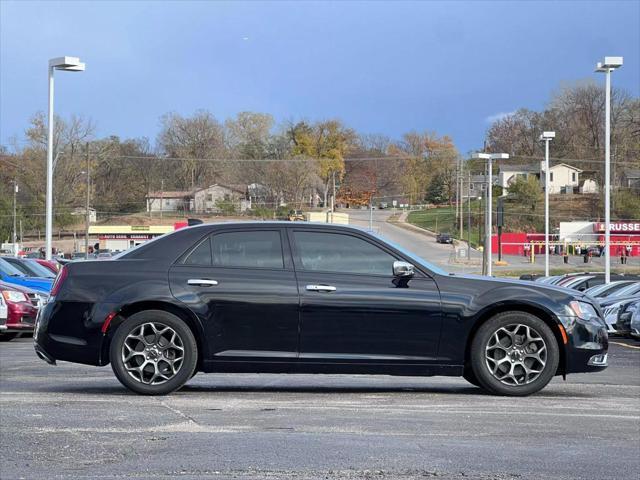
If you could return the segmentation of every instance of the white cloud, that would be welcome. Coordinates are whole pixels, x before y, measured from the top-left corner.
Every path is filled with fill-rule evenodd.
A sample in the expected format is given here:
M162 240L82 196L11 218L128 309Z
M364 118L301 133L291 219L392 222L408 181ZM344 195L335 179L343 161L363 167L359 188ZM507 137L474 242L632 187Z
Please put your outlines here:
M516 111L513 111L509 112L500 112L489 116L484 119L488 123L493 123L497 121L502 120L516 113Z

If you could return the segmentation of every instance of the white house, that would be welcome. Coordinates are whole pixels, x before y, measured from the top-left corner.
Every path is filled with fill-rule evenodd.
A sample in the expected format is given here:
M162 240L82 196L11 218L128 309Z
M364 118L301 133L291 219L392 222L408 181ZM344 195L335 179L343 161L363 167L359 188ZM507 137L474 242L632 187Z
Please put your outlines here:
M159 192L151 192L146 196L147 206L147 212L158 212L162 211L166 212L185 211L191 211L193 207L193 193L189 191L161 191Z
M581 187L579 177L583 170L564 163L560 163L550 167L549 172L549 194L580 193L592 193L597 190L597 186L594 181L587 182ZM543 190L545 186L545 165L543 161L538 166L522 165L501 165L498 177L498 183L503 189L503 195L508 195L508 189L519 177L526 179L532 176L538 179Z
M208 187L197 190L194 194L194 207L196 213L216 213L220 211L218 202L223 201L231 201L234 205L235 209L239 211L243 211L249 208L249 203L246 199L246 190L236 186L230 186L219 184L215 184Z
M569 193L573 193L575 189L579 189L579 175L583 171L568 164L560 163L550 167L549 172L549 194ZM545 185L545 166L544 162L541 162L540 167L540 182L543 189Z

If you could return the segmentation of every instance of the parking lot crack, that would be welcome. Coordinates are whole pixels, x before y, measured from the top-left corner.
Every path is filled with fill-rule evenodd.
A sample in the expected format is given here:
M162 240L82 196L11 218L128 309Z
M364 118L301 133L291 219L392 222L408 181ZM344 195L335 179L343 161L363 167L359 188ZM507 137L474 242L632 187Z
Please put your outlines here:
M180 410L167 404L167 403L163 401L159 401L160 405L161 405L180 417L190 423L194 425L200 426L196 420L190 416L186 414Z

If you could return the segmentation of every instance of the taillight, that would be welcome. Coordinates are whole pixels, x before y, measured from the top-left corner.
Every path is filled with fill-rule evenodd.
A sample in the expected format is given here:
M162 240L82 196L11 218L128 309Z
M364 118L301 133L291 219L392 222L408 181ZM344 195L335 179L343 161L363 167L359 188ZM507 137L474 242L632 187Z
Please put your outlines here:
M50 294L50 296L56 296L61 288L63 283L67 276L68 272L67 266L63 266L56 277L53 284Z

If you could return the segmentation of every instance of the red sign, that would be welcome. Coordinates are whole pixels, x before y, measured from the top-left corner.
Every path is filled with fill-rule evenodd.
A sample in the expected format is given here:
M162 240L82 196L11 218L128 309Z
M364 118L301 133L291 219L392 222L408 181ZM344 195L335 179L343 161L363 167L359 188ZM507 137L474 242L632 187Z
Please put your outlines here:
M640 221L636 221L632 222L610 222L610 231L613 233L640 233ZM601 222L595 222L594 225L594 232L603 233L605 232L605 223Z

